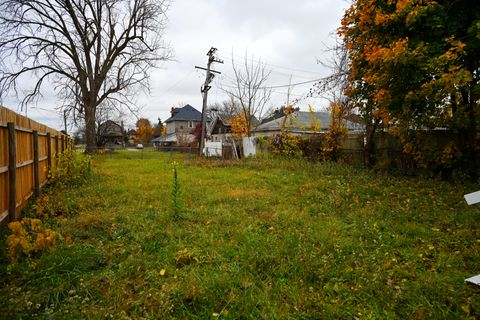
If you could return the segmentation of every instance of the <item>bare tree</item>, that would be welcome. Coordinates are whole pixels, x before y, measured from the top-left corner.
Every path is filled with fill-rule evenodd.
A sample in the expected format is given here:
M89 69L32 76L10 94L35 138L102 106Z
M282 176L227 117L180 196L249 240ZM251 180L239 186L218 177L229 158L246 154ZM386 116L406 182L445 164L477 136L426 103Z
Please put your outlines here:
M95 126L97 110L112 104L119 106L132 106L133 93L139 89L148 89L149 70L160 62L169 59L170 51L162 40L166 20L165 13L168 8L168 0L3 0L0 4L0 61L11 61L10 68L0 68L0 99L12 90L18 95L21 88L20 83L29 77L34 79L34 84L25 94L22 99L22 108L40 96L45 83L52 83L56 91L65 102L65 107L74 111L70 115L81 114L85 120L87 152L93 151L95 146Z
M364 148L364 152L365 166L371 167L374 161L373 156L375 147L374 142L375 134L380 124L380 120L372 116L370 112L361 110L354 109L347 96L345 91L349 85L350 63L348 51L344 42L337 38L336 39L335 45L327 50L332 52L332 59L325 61L318 61L318 63L330 69L331 74L321 81L315 84L314 92L330 100L332 107L339 107L338 113L332 112L332 117L336 116L339 119L343 119L354 114L359 113L365 125ZM336 120L332 118L332 122Z
M317 59L317 63L329 69L331 74L315 84L314 89L310 92L318 94L332 103L340 102L346 109L349 102L345 94L345 90L348 86L349 82L348 78L350 72L348 51L344 43L339 39L335 37L335 44L326 51L331 53L331 57L324 61Z
M253 125L252 121L255 117L260 119L263 113L265 106L271 98L271 90L265 85L271 72L265 68L267 66L259 61L255 64L253 58L249 61L246 55L242 66L237 66L234 61L232 56L232 64L235 77L233 85L224 90L232 99L237 101L241 107L241 111L246 116L247 131L247 135L250 136Z
M242 106L241 106L239 101L237 101L234 97L230 95L228 99L221 102L216 102L210 105L208 109L209 115L209 116L213 118L213 115L217 114L234 115L238 115L242 113Z

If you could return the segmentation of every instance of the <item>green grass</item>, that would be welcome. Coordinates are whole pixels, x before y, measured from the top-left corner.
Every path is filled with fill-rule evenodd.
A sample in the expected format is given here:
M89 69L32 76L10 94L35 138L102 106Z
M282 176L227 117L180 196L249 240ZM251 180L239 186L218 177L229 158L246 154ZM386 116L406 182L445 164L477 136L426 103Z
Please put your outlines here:
M74 243L59 245L55 251L10 267L5 266L4 247L0 249L1 262L0 317L24 319L34 317L60 319L108 318L159 319L177 318L198 319L356 319L474 319L480 317L480 289L463 284L464 279L480 272L480 256L479 207L465 205L462 194L476 190L476 186L453 185L435 180L386 176L337 164L308 162L300 160L260 159L235 162L194 160L188 155L129 151L97 158L93 162L94 176L89 184L55 193L59 201L67 203L79 212L50 222L64 237L71 236ZM177 162L178 180L183 202L178 220L172 217L172 199L173 159Z

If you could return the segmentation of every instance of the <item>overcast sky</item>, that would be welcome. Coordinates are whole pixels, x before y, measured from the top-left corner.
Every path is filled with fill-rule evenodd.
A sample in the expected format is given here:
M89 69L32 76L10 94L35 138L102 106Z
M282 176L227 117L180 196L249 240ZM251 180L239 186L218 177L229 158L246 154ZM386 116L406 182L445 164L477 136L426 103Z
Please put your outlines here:
M211 47L218 48L218 58L224 60L225 64L214 64L214 68L223 73L214 80L212 88L209 93L209 104L216 101L220 102L226 98L220 87L231 85L232 71L232 51L234 61L242 61L246 53L256 61L261 60L272 72L267 85L275 86L288 84L292 75L292 83L306 82L326 76L328 72L317 63L317 59L327 59L329 55L324 49L333 43L332 34L339 25L344 11L348 4L345 0L303 0L289 1L267 0L175 0L168 11L168 26L166 32L166 40L172 45L175 60L162 64L161 68L151 71L151 94L139 94L138 103L142 110L140 114L155 123L159 117L164 121L170 116L169 112L171 108L187 103L200 110L202 105L200 89L205 77L205 72L194 69L194 65L205 66L207 61L206 54ZM37 104L28 109L28 116L53 128L62 128L62 118L53 110L58 104L55 96L47 92ZM310 88L311 84L293 86L292 98L300 98L298 105L305 110L310 103L316 110L324 109L328 103L320 98L303 98ZM285 103L287 88L273 89L272 98L268 106L279 107ZM17 111L18 103L13 99L6 99L3 105ZM125 119L127 123L133 125L136 119L132 116Z

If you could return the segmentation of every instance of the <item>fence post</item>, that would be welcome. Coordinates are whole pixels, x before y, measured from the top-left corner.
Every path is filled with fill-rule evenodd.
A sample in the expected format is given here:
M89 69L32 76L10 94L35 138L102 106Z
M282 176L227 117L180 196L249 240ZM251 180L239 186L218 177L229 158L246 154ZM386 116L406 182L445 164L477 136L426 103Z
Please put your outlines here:
M10 121L7 125L8 130L9 148L9 161L8 165L9 175L9 215L10 221L14 221L18 220L16 213L16 151L15 128L15 124Z
M62 154L65 150L65 138L63 134L61 137L61 138Z
M59 142L58 135L56 135L55 138L55 156L56 160L58 158L59 150Z
M36 196L38 196L40 191L39 174L39 162L38 141L38 132L37 130L33 130L33 138L34 164L34 192Z
M51 145L51 133L49 132L47 132L47 155L48 157L47 161L48 171L50 171L52 166Z

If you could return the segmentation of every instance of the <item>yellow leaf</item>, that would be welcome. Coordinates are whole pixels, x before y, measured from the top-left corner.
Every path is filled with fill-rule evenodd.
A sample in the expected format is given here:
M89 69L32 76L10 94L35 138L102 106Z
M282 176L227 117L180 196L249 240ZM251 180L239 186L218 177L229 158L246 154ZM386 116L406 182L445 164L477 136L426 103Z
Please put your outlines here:
M163 276L166 274L166 270L165 269L161 269L160 271L160 275Z

